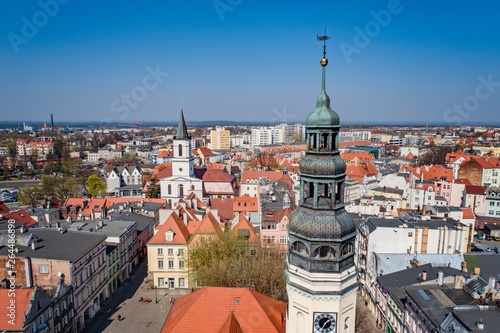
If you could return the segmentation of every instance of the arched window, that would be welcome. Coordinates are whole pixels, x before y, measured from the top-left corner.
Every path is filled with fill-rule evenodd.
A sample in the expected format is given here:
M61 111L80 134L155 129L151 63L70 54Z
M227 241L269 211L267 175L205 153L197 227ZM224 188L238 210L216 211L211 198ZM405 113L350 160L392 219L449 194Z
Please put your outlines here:
M303 255L309 255L309 252L305 244L299 241L297 241L293 243L292 246L293 251L299 253Z
M178 147L178 152L179 150L178 156L181 157L182 157L182 144L179 144Z
M171 195L172 189L172 188L171 184L168 184L167 191L168 195Z
M194 191L195 189L195 185L191 185L191 191Z
M184 195L183 186L181 183L178 188L179 192L178 190L178 195L179 197L183 197Z
M350 243L346 244L342 249L341 254L341 256L343 256L353 252L354 250L354 246Z
M315 249L313 255L314 259L331 259L335 258L335 253L336 253L335 249L329 246L322 246Z

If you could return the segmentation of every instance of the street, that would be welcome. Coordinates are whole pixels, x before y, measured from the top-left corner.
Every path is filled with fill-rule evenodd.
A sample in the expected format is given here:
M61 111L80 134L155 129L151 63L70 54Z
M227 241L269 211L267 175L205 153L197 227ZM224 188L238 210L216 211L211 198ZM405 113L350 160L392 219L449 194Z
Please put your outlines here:
M132 332L159 332L171 308L170 297L180 297L175 295L168 294L169 289L159 289L155 296L155 290L149 287L149 283L143 283L147 275L147 270L146 259L135 268L132 273L131 280L124 282L106 302L101 305L101 309L93 319L88 323L83 332L87 333L104 332L109 333ZM139 301L140 297L152 299L149 303ZM120 314L122 320L117 320ZM176 290L177 295L180 290Z

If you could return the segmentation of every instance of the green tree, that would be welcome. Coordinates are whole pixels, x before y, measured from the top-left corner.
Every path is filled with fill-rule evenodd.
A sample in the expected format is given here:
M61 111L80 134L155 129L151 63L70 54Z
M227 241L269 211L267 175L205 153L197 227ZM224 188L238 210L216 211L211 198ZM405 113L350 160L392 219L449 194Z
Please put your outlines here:
M88 194L91 198L101 196L105 196L106 194L107 187L103 180L98 176L96 175L90 175L87 180L85 186L85 188Z
M252 244L234 237L230 237L227 232L223 240L216 237L212 242L195 242L190 245L188 262L193 278L199 285L233 287L245 287L250 288L280 300L286 300L286 282L283 272L285 268L285 262L277 247L263 248L260 243Z
M147 187L147 192L146 194L147 198L158 198L160 194L160 186L159 182L157 178L154 177L150 179L148 184Z
M23 205L27 205L31 207L36 207L38 202L42 197L40 188L39 184L34 186L25 186L20 188L19 191L19 200Z

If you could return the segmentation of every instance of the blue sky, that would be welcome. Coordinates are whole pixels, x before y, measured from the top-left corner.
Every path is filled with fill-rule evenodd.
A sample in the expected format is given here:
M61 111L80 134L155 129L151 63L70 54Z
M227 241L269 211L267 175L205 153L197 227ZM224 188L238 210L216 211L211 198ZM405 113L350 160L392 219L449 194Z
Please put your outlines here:
M0 120L49 121L51 112L58 121L98 121L103 122L176 121L182 100L187 120L229 120L282 122L302 122L313 109L320 88L322 45L315 37L326 27L331 38L328 43L327 91L332 100L332 108L339 113L342 122L404 122L425 121L463 124L472 121L490 121L500 110L500 1L465 2L439 1L259 1L255 0L141 1L84 1L56 0L28 1L6 0L0 4Z

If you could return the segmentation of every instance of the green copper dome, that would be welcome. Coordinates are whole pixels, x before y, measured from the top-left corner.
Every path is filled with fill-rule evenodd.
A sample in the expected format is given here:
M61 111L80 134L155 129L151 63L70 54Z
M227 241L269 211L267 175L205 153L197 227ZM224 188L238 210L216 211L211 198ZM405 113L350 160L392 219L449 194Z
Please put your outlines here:
M317 99L316 104L316 110L308 115L306 122L306 127L317 126L336 126L340 124L339 116L336 112L331 109L330 104L330 98L327 94L325 88L325 66L322 69L322 88L320 94Z

